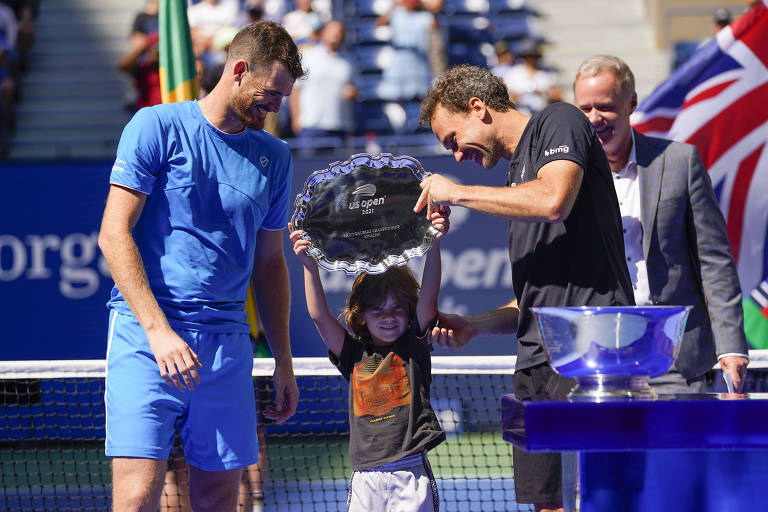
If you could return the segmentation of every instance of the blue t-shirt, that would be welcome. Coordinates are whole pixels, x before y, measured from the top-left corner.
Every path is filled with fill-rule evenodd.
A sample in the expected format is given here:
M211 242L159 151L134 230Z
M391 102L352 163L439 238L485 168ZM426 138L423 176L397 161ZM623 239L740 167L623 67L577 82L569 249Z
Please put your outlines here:
M147 200L133 233L146 271L150 287L172 326L182 329L249 332L243 308L253 266L257 233L260 228L272 230L283 229L289 217L292 162L288 145L264 131L247 129L237 134L225 134L205 120L196 100L144 108L137 112L123 130L109 182L147 194ZM127 313L131 311L118 289L114 286L108 306Z

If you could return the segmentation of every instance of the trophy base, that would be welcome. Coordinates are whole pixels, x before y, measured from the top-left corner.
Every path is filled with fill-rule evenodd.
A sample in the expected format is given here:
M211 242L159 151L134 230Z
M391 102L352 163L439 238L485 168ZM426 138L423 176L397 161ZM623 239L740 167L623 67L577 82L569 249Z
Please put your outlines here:
M654 400L658 397L649 384L649 376L643 376L592 375L576 377L577 385L567 396L569 401L583 401L594 402L640 400Z

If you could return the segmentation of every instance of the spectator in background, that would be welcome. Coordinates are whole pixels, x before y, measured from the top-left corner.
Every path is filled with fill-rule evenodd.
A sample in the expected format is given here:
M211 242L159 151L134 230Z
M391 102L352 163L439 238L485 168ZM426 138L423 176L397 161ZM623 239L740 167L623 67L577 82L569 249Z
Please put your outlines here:
M35 21L37 14L37 8L38 0L0 0L0 4L5 4L13 10L17 24L16 33L15 49L18 73L22 74L27 71L29 64L29 50L36 36L36 30Z
M0 160L6 159L10 146L10 134L15 130L15 116L14 109L15 101L18 96L18 90L16 45L18 25L14 12L10 6L0 3Z
M504 75L509 72L514 65L515 56L510 49L509 44L506 40L500 40L493 44L496 60L491 65L491 72L503 80Z
M12 75L11 70L12 62L7 51L0 42L0 160L6 159L10 148L10 135L14 131L15 127L14 98L16 94L17 85Z
M730 24L732 20L732 14L728 9L724 8L717 8L713 13L713 35L715 35L721 30Z
M135 101L133 106L134 112L146 106L150 106L162 103L159 73L159 43L158 20L158 0L147 0L143 10L135 15L131 31L130 49L120 57L117 64L118 68L132 77L135 91Z
M18 20L14 11L4 0L0 0L0 46L4 51L6 55L10 57L14 64L16 63L16 44L19 25Z
M310 42L323 25L330 17L328 13L321 13L317 12L312 9L312 0L295 0L296 9L285 14L282 21L283 25L294 40L299 45Z
M501 76L510 93L510 98L517 106L518 111L527 115L532 115L544 109L548 104L562 100L562 92L558 84L558 76L556 72L541 66L541 59L542 55L540 43L532 38L525 38L521 42L517 51L520 61Z
M394 50L391 63L382 70L381 97L394 101L406 101L423 98L426 94L432 76L430 60L434 38L433 32L437 30L437 20L434 14L424 6L421 0L398 0L389 16L382 16L377 21L377 26L390 25L392 32L391 45Z
M202 91L204 95L210 92L216 84L220 78L224 69L224 62L219 62L218 58L206 66L204 65L201 82ZM211 51L226 54L230 44L234 37L238 33L238 29L232 26L225 26L218 30L212 40L211 47Z
M448 66L448 57L445 46L446 42L443 37L443 34L437 22L439 14L443 11L444 0L421 0L421 4L423 8L430 12L435 16L436 22L432 27L430 31L429 55L428 58L433 76L437 76L447 70Z
M205 67L218 63L210 53L214 37L222 27L237 26L240 9L239 0L203 0L188 7L187 11L194 54L202 59Z
M256 20L272 21L280 24L285 14L285 0L240 0L240 19L239 26L244 26L252 22L244 22L254 9L260 12Z
M311 32L308 37L296 40L296 42L300 49L315 45L321 42L321 38L320 35L325 25L322 17L319 13L312 12L309 18L311 28Z
M304 49L302 53L302 61L309 73L305 79L297 81L290 99L290 107L293 131L301 141L301 147L339 147L343 145L345 134L353 131L352 109L357 90L353 83L353 67L348 58L339 52L345 36L345 26L339 20L330 20L322 30L320 44ZM319 138L325 138L326 143L320 144L312 143Z
M237 27L241 28L250 24L264 19L264 13L263 2L260 0L245 0L239 12L237 22Z
M718 8L713 11L712 16L711 35L700 40L679 40L674 42L673 47L673 52L671 64L672 71L677 69L691 58L698 50L712 42L717 35L719 31L729 25L732 20L731 12L727 9L723 8Z

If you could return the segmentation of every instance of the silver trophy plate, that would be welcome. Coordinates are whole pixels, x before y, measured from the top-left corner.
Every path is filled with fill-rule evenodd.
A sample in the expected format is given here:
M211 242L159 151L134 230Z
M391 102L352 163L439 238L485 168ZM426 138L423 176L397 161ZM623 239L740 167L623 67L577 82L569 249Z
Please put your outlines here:
M421 193L419 184L427 174L417 160L408 156L395 157L387 153L376 155L363 153L354 155L348 161L331 163L326 169L316 171L307 178L302 192L297 196L292 221L294 229L302 230L313 245L309 252L316 260L321 268L332 271L340 270L351 275L363 271L373 274L382 273L389 267L404 265L409 258L422 255L428 250L436 233L424 211L415 214L413 207Z

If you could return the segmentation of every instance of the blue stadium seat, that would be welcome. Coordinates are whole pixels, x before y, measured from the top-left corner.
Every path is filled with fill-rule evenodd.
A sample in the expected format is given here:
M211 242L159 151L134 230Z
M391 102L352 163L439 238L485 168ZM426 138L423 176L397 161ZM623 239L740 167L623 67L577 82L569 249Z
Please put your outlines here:
M511 40L518 39L531 36L531 30L528 22L529 16L525 15L498 15L493 18L491 28L491 32L495 40L502 40L500 39Z
M452 43L448 48L448 59L449 65L468 64L483 67L487 66L487 57L482 53L481 48L482 43L477 43L471 42L469 43Z
M363 134L370 132L381 134L399 134L404 135L428 131L419 125L418 120L420 101L416 100L402 103L397 103L382 101L369 101L357 102L355 113L357 132ZM393 110L388 115L389 109Z
M538 15L527 3L526 0L489 0L490 6L490 11L496 13L524 13L528 15Z
M445 28L448 40L447 47L456 42L476 42L478 43L491 41L493 26L488 18L480 16L442 16L441 23Z
M485 14L489 12L490 8L489 0L445 0L444 2L443 13L448 15L463 14Z
M389 26L381 26L377 27L373 18L353 18L346 21L346 41L348 45L384 44L391 40L391 30Z
M347 2L348 20L350 16L367 17L373 17L388 14L394 5L394 0L352 0Z
M355 84L358 89L358 97L360 101L371 100L377 100L382 99L379 93L379 88L382 81L380 74L359 74L355 79Z
M419 125L419 115L421 104L421 100L414 100L403 103L403 107L406 113L406 129L409 133L413 133L431 131L426 128Z
M383 108L384 103L379 101L360 101L355 104L356 133L364 134L370 132L381 134L393 133L392 127L389 120L385 114Z
M388 66L391 61L393 49L387 45L361 46L353 47L352 50L357 62L357 70L362 73L379 72Z

